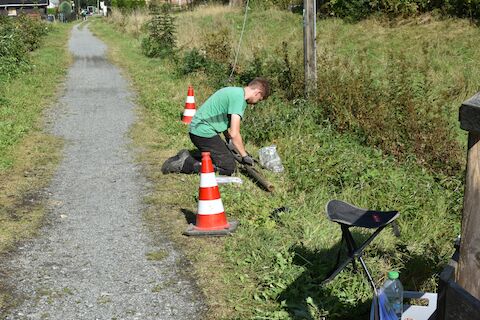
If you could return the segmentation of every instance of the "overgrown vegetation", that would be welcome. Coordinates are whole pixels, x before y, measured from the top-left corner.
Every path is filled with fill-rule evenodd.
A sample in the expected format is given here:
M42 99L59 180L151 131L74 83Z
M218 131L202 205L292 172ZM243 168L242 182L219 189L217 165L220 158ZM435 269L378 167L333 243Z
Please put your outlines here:
M476 0L471 1L457 0L437 0L433 1L429 0L378 0L374 1L364 0L321 0L319 8L324 15L342 17L357 21L364 18L368 17L369 15L382 13L394 17L402 16L405 17L426 12L435 11L441 14L445 14L474 19L480 18L480 1Z
M0 15L0 86L9 79L20 73L29 69L30 59L27 53L39 47L43 37L47 34L49 29L47 24L36 19L33 19L25 15L21 15L15 19ZM1 86L0 91L1 94Z
M4 24L0 25L0 29L7 26L17 29L10 34L12 39L23 38L15 42L16 46L20 44L24 47L19 51L7 50L10 56L17 56L20 51L24 55L18 58L28 65L24 67L16 65L13 61L8 67L8 72L4 73L0 87L0 171L7 169L15 162L15 158L11 154L16 146L26 134L35 128L43 109L51 103L50 99L56 92L56 83L64 75L67 62L66 45L69 26L55 25L49 34L42 40L43 31L38 29L45 28L44 24L24 17L17 21L9 20ZM16 77L12 77L12 71L16 68ZM32 52L26 52L25 47L29 50L36 49ZM28 26L22 30L21 26Z
M367 22L360 23L357 28L349 28L348 24L335 19L333 23L321 20L319 30L326 30L319 39L318 80L318 95L314 104L308 105L320 125L326 118L339 132L350 132L363 144L377 147L401 161L413 158L427 168L447 174L458 174L463 167L463 139L459 141L459 131L454 122L458 105L480 88L480 77L471 72L472 62L469 57L476 55L472 40L479 36L467 22L458 23L460 29L469 28L461 45L456 32L449 29L450 21L442 23L431 16L423 16L406 22L407 26ZM267 25L255 26L253 21L257 21L263 13L253 13L251 28L247 33L246 46L253 45L249 52L244 51L244 58L235 70L235 83L243 84L259 74L271 80L277 96L292 103L304 97L303 58L301 41L301 21L292 14L282 14L287 26L297 22L296 32L280 31L277 36L271 36L266 45L261 48L254 39L270 33ZM178 65L182 75L188 72L203 72L209 76L210 85L217 88L228 83L233 54L231 46L232 30L224 27L231 18L228 14L224 21L216 21L216 30L200 33L197 44L189 39L180 39L180 43L194 43L184 54ZM180 33L189 34L191 28L186 21L194 16L187 13L179 26L186 25ZM467 54L445 57L444 52L464 50ZM276 134L274 130L269 130L259 138L272 139ZM364 35L369 27L374 27L376 39ZM208 48L222 48L221 54L210 54ZM415 37L409 45L405 46L405 37ZM454 39L457 48L445 43ZM205 28L210 30L214 22L207 22ZM420 34L413 35L416 29L423 30ZM265 141L255 138L257 143ZM398 30L406 32L398 35ZM265 120L270 124L272 119ZM438 26L440 30L433 31Z
M311 101L303 100L303 63L301 35L302 18L294 14L273 10L251 12L234 81L228 82L233 53L242 23L240 12L224 7L207 7L178 15L178 45L183 49L179 61L148 59L141 55L139 40L132 37L120 38L110 25L98 24L96 30L114 47L113 58L127 69L139 93L139 101L145 108L146 115L135 139L148 150L143 161L153 166L150 176L156 183L154 194L147 199L154 209L149 213L149 222L156 226L167 225L166 230L189 250L199 281L208 297L213 318L264 319L352 319L368 318L372 292L361 273L342 272L327 288L318 285L333 263L340 236L339 227L325 218L324 207L328 199L339 198L363 207L399 210L402 235L397 239L387 230L368 249L365 256L377 282L383 282L386 271L396 269L401 270L401 279L407 289L435 291L438 274L453 251L452 241L459 232L462 197L462 150L465 142L456 122L458 107L462 101L480 89L480 74L471 71L479 68L480 54L476 48L480 32L467 21L435 18L429 15L398 21L370 19L353 25L338 19L319 20L319 96ZM221 186L222 197L229 219L240 219L241 226L234 236L223 240L186 239L179 236L185 227L185 217L194 210L199 177L160 176L157 169L164 159L184 147L192 148L185 129L178 120L188 83L195 86L198 105L220 86L227 84L242 85L258 74L271 78L275 92L269 100L248 110L243 128L249 151L275 142L285 166L285 175L266 174L276 185L276 194L258 193L255 186L247 181L241 186ZM288 212L274 212L275 207L290 207ZM367 236L360 231L354 234L361 240Z
M72 5L67 1L65 1L61 3L58 8L59 12L59 13L63 14L64 21L71 21L75 19L73 15L72 17Z
M145 1L143 0L111 0L111 3L113 7L118 8L124 10L130 10L145 7Z
M373 15L386 15L391 18L403 17L407 17L433 11L438 14L455 16L465 18L476 19L480 19L480 1L476 0L371 0L316 0L317 10L322 17L339 17L344 18L349 21L358 21ZM291 12L301 13L303 8L303 0L250 0L249 4L252 8L259 9L269 9L274 8L293 11ZM202 4L206 2L228 4L229 0L194 0L192 4Z
M145 25L145 29L148 34L142 38L142 52L148 57L155 57L164 58L175 54L176 46L176 40L174 19L170 12L170 8L167 4L160 7L154 6L150 6L150 13L152 17Z

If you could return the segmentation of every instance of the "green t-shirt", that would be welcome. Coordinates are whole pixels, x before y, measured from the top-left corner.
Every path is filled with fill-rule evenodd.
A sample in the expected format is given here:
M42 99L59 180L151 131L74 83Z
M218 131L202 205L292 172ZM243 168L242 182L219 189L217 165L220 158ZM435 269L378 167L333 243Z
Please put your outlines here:
M219 90L209 97L194 115L189 128L190 133L202 137L209 138L223 132L228 129L229 123L228 115L236 114L243 118L244 111L247 105L244 95L244 89L240 87L227 87Z

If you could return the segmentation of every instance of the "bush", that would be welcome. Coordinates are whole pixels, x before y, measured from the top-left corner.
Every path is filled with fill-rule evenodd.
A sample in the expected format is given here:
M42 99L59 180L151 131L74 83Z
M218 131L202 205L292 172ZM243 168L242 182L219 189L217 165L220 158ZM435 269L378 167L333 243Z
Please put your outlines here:
M152 19L146 23L145 27L148 33L148 35L142 39L141 45L142 47L142 52L148 57L158 57L163 58L175 54L176 46L176 28L174 23L174 19L169 12L170 11L169 6L165 5L159 9L156 7L151 8Z
M462 151L440 106L427 97L434 97L433 87L430 83L431 67L425 57L416 57L415 61L407 59L403 52L390 52L386 73L388 79L380 79L373 75L364 57L360 56L360 61L352 62L327 55L319 63L318 83L322 86L318 88L318 119L328 118L340 131L355 132L366 144L376 146L399 159L405 159L414 155L421 164L427 167L451 174L460 170L462 166Z
M471 0L467 1L461 0L439 0L435 1L425 0L378 0L374 1L368 0L331 0L329 1L322 1L318 11L325 16L335 16L345 18L356 21L364 18L372 14L379 13L383 13L392 17L401 16L409 16L433 10L439 10L445 14L476 19L480 18L480 0Z
M203 48L208 58L209 59L218 63L225 64L229 64L232 58L232 49L231 45L232 41L229 29L225 28L220 28L220 29L206 34L203 43L204 43Z
M264 8L275 7L281 9L289 9L295 6L303 5L303 1L301 0L250 0L250 5L255 8Z
M70 3L66 1L63 1L59 6L59 11L61 14L62 12L65 18L66 16L67 20L70 16L72 12L72 7Z
M182 59L177 63L177 69L181 75L185 75L196 72L201 71L205 71L209 66L209 62L207 58L204 53L194 47L193 49L188 51L184 52Z
M127 10L141 8L145 7L145 1L143 0L112 0L112 2L111 2L113 7L118 8L123 10Z
M275 93L289 100L292 100L303 96L304 76L302 60L302 51L297 51L293 60L289 51L289 46L287 42L282 42L281 46L274 51L274 54L269 54L264 51L258 51L253 53L253 59L245 63L246 67L239 66L236 71L237 77L240 83L245 84L252 80L253 78L261 76L269 79L271 83L272 89Z
M11 19L4 16L0 16L0 82L4 81L14 76L20 72L28 68L29 62L28 52L33 50L39 47L42 37L49 31L46 23L30 18L24 14L15 19Z
M32 19L25 15L20 15L16 20L18 31L23 41L27 46L27 50L32 51L38 48L40 44L42 37L48 33L48 24L36 19Z

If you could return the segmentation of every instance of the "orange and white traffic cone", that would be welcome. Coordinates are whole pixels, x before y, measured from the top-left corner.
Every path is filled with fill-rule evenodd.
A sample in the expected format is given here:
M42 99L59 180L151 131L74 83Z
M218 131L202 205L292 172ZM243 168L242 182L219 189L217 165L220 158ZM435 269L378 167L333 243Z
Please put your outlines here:
M187 95L184 112L183 114L182 121L183 123L187 124L191 123L192 119L196 112L196 108L194 95L194 91L192 86L189 86L188 89Z
M200 177L200 181L198 205L198 211L196 217L196 224L194 225L190 224L184 234L190 236L219 236L228 235L233 232L234 232L238 225L238 221L234 221L228 223L224 209L215 175L212 161L210 157L210 152L202 152L202 164Z

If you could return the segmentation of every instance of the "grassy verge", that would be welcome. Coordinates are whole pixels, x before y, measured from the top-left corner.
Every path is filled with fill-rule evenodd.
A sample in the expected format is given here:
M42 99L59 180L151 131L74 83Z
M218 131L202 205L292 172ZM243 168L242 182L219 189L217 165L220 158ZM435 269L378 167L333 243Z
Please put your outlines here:
M264 193L246 179L242 186L221 186L222 199L229 219L240 219L241 226L234 236L224 239L195 239L182 237L181 233L195 210L198 185L198 176L161 175L160 166L164 160L182 148L191 148L186 129L178 120L183 107L187 85L194 84L197 102L203 102L214 89L208 85L208 79L201 73L184 78L175 75L174 68L168 61L149 59L141 55L139 41L132 37L121 37L114 27L100 20L91 28L109 44L111 59L124 68L138 93L141 119L131 134L144 151L139 160L145 164L154 187L147 200L150 205L146 218L153 228L161 228L184 248L193 264L193 272L207 299L210 308L209 319L315 319L325 316L329 319L354 319L367 318L372 293L362 274L342 273L328 286L321 288L318 284L333 263L340 238L340 229L325 218L324 207L329 199L338 198L366 207L400 210L401 238L396 238L387 230L367 250L365 258L377 281L382 282L387 270L398 269L406 288L413 290L435 290L437 274L452 253L451 240L458 234L462 194L461 179L454 176L435 175L407 159L402 164L373 148L364 146L353 135L337 133L326 121L319 121L314 109L304 101L289 103L277 96L247 112L246 132L251 139L262 144L276 142L287 172L282 175L266 174L276 186L275 194ZM322 21L327 30L335 30L338 20ZM284 206L291 207L289 212L274 214L273 209ZM363 26L351 25L343 27L354 33ZM354 236L362 240L367 235L357 231ZM249 144L248 148L255 151L259 146ZM272 21L278 18L271 12Z
M463 168L465 132L460 130L456 120L458 105L480 89L480 75L471 71L479 68L480 55L475 45L480 36L480 31L471 21L441 17L437 14L424 14L413 18L390 20L381 16L352 24L339 19L323 19L318 21L318 95L314 104L304 107L316 109L317 113L307 112L322 120L327 118L337 131L353 133L352 137L366 145L375 147L401 161L415 157L417 162L433 171L441 171L447 174L458 174ZM243 83L260 74L270 79L278 96L293 103L303 97L303 66L302 19L300 15L284 11L252 9L249 13L235 75L238 82ZM242 27L243 15L232 7L222 6L203 6L195 10L176 15L179 56L182 65L181 72L206 71L210 85L216 88L224 85L230 72L233 56ZM149 19L145 9L126 15L116 11L112 19L117 27L135 37L142 37L141 23ZM264 142L256 140L257 145Z
M0 254L12 249L17 242L30 237L34 235L42 223L45 212L42 196L38 191L47 185L60 158L62 143L59 139L45 133L42 115L45 109L53 104L65 75L69 62L69 57L66 45L71 25L54 25L52 30L44 39L41 47L30 54L34 65L31 70L20 75L3 86L0 91L3 95L0 108ZM0 311L8 306L11 301L7 293L0 292Z

